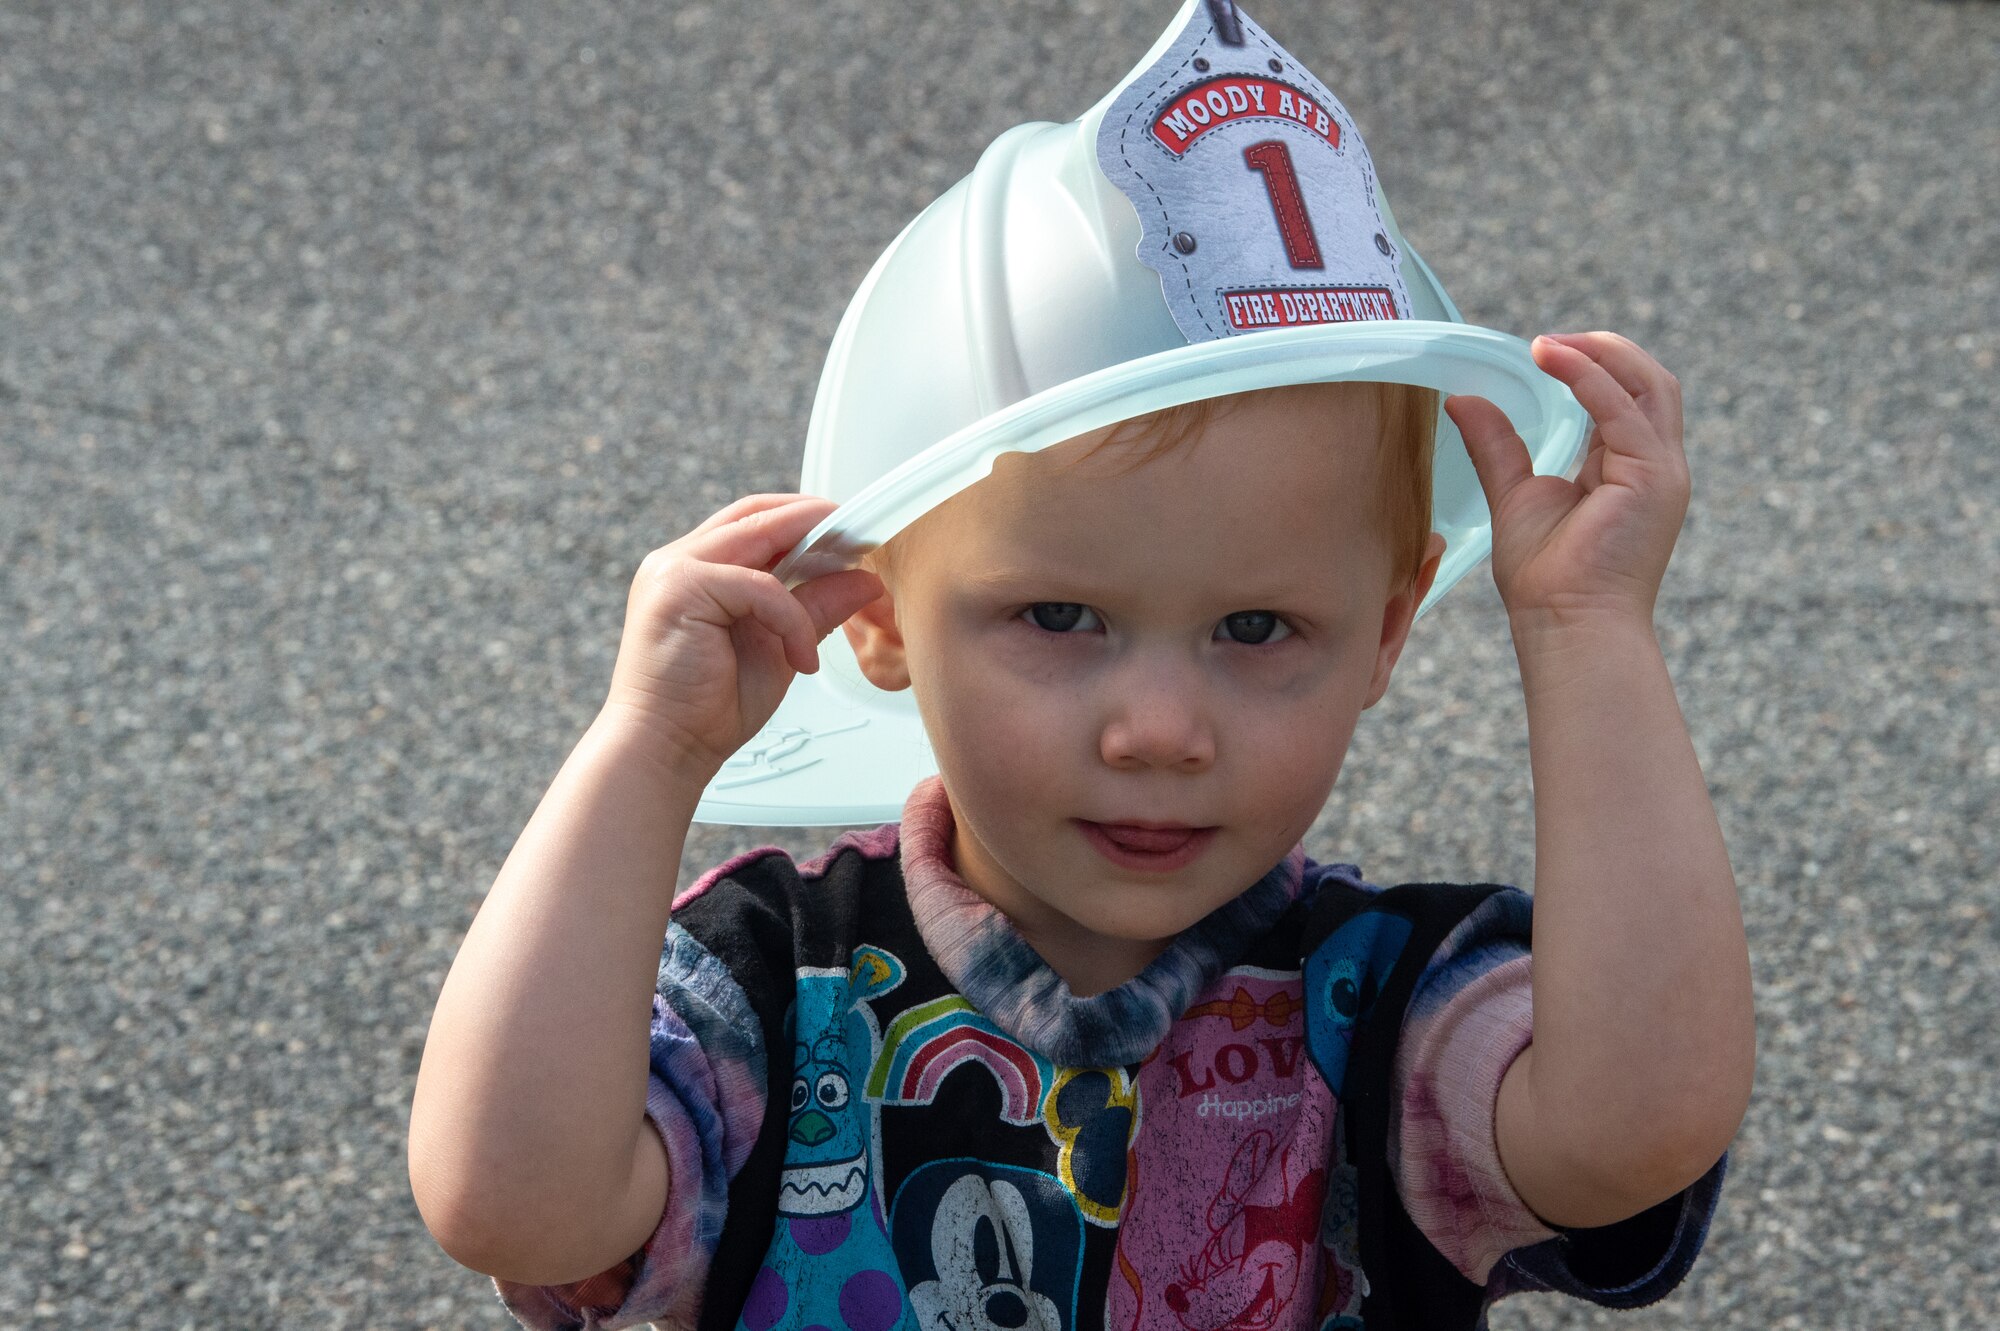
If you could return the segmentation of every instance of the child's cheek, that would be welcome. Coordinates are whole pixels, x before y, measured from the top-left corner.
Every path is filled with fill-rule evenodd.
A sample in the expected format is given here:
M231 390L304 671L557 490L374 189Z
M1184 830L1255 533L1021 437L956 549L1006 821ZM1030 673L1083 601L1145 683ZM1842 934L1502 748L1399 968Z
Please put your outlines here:
M1220 669L1245 704L1267 711L1309 708L1335 684L1338 662L1327 654L1289 641L1255 652L1243 652L1223 659Z
M920 707L934 731L940 731L952 746L984 753L980 761L997 761L996 749L1032 746L1037 737L1057 725L1059 713L1076 705L1077 690L1058 653L1022 639L1031 636L1017 629L960 635L950 650L923 661L917 678Z
M984 687L1026 695L1059 690L1073 692L1078 682L1086 678L1101 655L1102 635L1088 633L1056 634L1035 628L1018 618L996 618L965 638L970 650L961 653L962 673L979 675Z
M1333 662L1301 655L1299 662L1285 666L1272 661L1261 670L1239 678L1231 714L1224 728L1240 742L1243 756L1253 752L1259 781L1268 781L1274 806L1295 798L1303 812L1286 816L1290 819L1303 818L1308 825L1338 775L1360 714L1367 681Z

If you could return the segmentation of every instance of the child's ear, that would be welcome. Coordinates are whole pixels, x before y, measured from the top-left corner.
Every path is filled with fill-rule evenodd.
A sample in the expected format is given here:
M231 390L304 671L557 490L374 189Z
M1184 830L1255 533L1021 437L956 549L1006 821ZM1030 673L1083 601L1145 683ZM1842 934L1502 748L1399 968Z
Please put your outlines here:
M1385 694L1394 667L1406 641L1418 607L1434 581L1446 545L1442 534L1432 532L1423 559L1411 583L1391 597L1385 606L1375 668L1364 705L1364 710L1373 706Z
M910 683L903 638L897 622L892 593L885 588L883 594L852 614L842 625L863 675L877 687L889 691L907 689Z

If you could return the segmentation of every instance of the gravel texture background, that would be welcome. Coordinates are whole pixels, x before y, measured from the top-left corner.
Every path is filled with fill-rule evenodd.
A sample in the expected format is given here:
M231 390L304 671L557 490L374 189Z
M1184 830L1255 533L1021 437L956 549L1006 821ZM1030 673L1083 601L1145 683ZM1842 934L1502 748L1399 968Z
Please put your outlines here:
M1172 4L964 0L945 5L371 5L0 1L0 1304L6 1326L507 1328L489 1284L440 1253L414 1211L403 1166L408 1105L431 1005L463 931L521 826L601 699L638 560L740 492L792 488L821 357L852 288L894 232L1016 121L1074 117L1137 59ZM1610 326L1636 337L1685 381L1695 501L1658 614L1663 640L1737 865L1759 980L1760 1084L1706 1256L1672 1300L1616 1319L1533 1299L1502 1305L1496 1327L1888 1328L2000 1326L2000 960L1996 960L1996 378L2000 378L2000 4L1870 0L1263 4L1252 10L1353 109L1405 230L1473 320L1518 332ZM1374 878L1533 878L1525 718L1502 611L1483 571L1419 626L1392 698L1367 718L1311 849L1359 860ZM691 866L766 840L806 850L827 834L708 828L691 843Z

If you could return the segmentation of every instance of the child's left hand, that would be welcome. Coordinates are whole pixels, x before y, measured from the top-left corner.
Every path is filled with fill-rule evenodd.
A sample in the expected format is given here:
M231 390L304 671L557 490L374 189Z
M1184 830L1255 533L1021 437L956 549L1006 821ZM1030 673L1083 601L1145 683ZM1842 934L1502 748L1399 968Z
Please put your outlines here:
M1528 450L1502 411L1484 398L1462 395L1448 398L1444 407L1462 434L1493 516L1493 577L1515 624L1562 624L1632 616L1650 629L1655 599L1687 508L1691 483L1682 443L1680 384L1657 361L1630 340L1609 332L1542 336L1534 341L1531 352L1541 369L1567 385L1594 420L1585 460L1575 481L1533 474Z

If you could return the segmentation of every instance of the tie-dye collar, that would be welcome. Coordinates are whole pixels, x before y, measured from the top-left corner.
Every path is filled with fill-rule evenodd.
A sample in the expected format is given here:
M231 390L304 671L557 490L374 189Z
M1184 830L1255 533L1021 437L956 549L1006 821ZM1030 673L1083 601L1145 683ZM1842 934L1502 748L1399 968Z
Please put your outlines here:
M1302 892L1307 861L1297 847L1258 881L1182 933L1138 975L1114 989L1078 999L999 910L972 891L957 874L951 852L954 818L941 782L931 777L911 792L901 824L901 861L912 913L927 948L953 985L1008 1036L1062 1066L1104 1066L1139 1062L1156 1047L1182 1012L1225 967L1237 960L1253 938L1267 930Z

